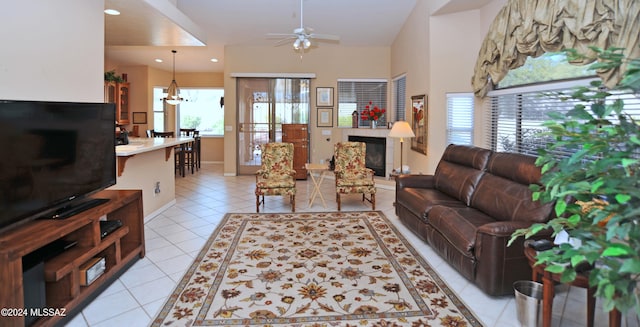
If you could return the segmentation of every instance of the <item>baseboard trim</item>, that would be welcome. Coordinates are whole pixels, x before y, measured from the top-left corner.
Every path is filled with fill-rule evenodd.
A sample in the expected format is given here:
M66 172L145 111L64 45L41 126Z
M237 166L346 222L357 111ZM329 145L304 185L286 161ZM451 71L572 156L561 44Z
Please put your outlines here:
M166 210L177 203L176 199L173 199L173 200L167 203L163 206L159 208L153 212L148 215L144 217L144 222L145 224Z

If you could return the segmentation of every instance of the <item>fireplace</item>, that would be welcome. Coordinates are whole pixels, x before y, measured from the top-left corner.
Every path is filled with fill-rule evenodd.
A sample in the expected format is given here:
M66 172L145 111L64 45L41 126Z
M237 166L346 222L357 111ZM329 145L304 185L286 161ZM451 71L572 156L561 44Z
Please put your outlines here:
M373 170L375 176L385 176L386 162L386 138L382 137L377 137L359 136L349 135L348 138L349 141L358 142L362 142L366 143L366 149L365 166Z

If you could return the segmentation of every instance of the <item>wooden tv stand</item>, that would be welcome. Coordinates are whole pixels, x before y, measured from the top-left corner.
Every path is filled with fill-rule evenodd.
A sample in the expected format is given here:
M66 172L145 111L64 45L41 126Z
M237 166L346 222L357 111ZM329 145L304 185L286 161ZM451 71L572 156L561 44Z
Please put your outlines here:
M1 326L24 326L26 314L30 314L29 310L24 311L22 258L40 248L56 240L78 241L75 246L44 262L44 277L46 288L46 311L40 313L34 326L51 326L71 317L119 276L133 263L145 255L142 195L141 190L105 190L94 195L95 198L109 198L108 202L62 220L35 220L4 232L0 236L0 308L4 310L0 320ZM80 266L96 257L105 258L106 266L105 273L87 286L82 286L80 282ZM101 217L111 220L122 220L122 226L101 240L99 221Z

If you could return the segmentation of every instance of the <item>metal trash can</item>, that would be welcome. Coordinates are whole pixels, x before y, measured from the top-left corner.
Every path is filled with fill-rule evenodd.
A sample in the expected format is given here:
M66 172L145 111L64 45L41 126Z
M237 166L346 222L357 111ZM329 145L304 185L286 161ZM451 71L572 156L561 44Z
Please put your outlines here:
M537 327L542 323L541 315L542 313L541 304L543 296L543 285L538 282L521 280L514 282L516 308L518 320L522 327Z

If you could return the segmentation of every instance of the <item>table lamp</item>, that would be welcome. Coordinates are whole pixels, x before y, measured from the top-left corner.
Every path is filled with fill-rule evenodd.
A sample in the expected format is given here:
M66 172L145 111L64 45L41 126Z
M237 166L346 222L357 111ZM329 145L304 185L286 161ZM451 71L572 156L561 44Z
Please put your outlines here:
M400 138L400 150L401 154L400 163L400 174L402 174L404 170L402 161L403 157L403 146L404 138L408 138L415 137L415 135L410 126L408 122L404 121L396 121L393 126L388 136L394 138Z

